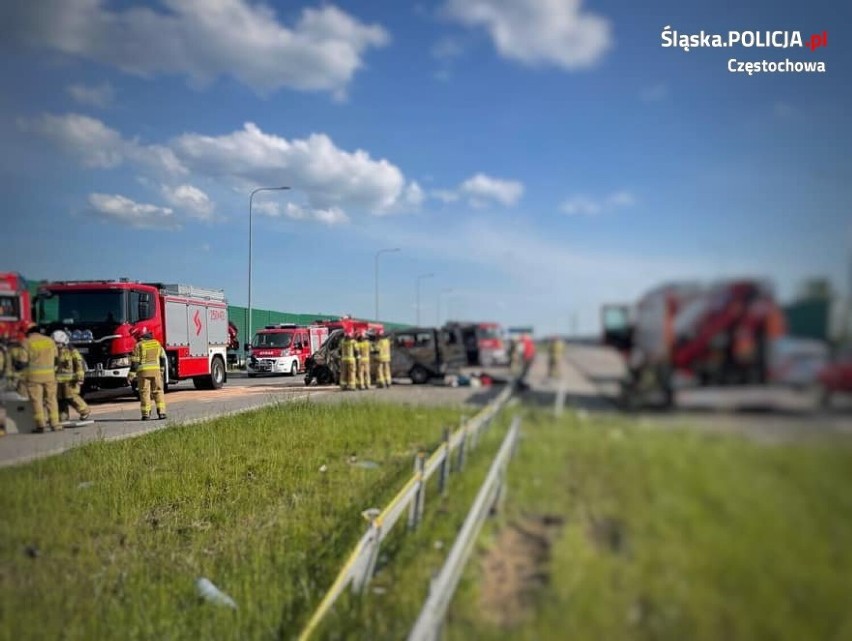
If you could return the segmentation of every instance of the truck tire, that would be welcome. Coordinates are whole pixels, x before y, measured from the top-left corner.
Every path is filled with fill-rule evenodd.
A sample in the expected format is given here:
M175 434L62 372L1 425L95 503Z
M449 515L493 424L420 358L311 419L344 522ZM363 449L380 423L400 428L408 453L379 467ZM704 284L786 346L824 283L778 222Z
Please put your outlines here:
M211 363L211 374L207 376L197 377L193 378L193 382L196 389L203 389L212 390L219 389L224 385L225 379L225 367L221 357L215 356Z
M289 371L290 376L294 377L295 378L298 374L298 361L294 361L291 365L290 372Z
M418 384L418 385L427 383L430 377L429 372L425 368L420 365L416 365L409 371L409 376L413 384Z

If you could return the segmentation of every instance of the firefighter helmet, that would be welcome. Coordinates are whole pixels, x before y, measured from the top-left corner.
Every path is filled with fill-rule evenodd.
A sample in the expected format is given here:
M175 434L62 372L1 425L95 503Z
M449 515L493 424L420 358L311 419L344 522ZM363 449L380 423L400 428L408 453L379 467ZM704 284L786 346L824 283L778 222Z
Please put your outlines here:
M68 334L62 330L57 330L52 333L51 337L57 345L68 345L70 341Z

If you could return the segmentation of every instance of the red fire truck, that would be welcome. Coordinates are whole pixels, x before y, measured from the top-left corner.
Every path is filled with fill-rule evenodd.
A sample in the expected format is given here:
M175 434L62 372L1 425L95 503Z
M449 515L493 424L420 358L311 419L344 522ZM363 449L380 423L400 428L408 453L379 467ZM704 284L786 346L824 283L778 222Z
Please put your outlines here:
M75 281L42 283L38 289L36 317L47 334L57 329L64 329L87 362L86 388L115 388L128 385L130 358L135 342L130 331L145 326L164 347L167 357L166 384L191 378L198 389L219 389L226 381L226 360L229 341L227 304L222 291L187 286L136 282L122 279L115 281Z
M260 374L289 374L294 377L305 370L305 362L322 344L328 336L329 328L320 325L302 326L294 324L269 325L256 333L252 342L247 363L247 375L252 378Z
M0 273L0 342L4 343L19 341L23 339L27 324L31 321L31 300L26 281L19 273Z
M604 343L620 350L627 362L629 376L622 387L624 403L633 407L647 395L661 395L663 405L672 405L675 372L701 386L765 383L770 381L771 350L774 341L786 333L783 314L767 284L756 280L742 279L720 282L710 286L688 283L674 283L657 287L642 297L634 308L632 319L629 306L608 305L603 308Z

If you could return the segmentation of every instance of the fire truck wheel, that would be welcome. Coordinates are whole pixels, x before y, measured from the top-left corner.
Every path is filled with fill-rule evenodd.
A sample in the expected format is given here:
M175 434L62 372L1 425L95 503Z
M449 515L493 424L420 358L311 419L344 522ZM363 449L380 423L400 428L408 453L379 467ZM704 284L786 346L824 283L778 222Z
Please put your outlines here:
M224 364L221 358L217 356L211 361L211 374L207 376L193 378L193 382L196 389L218 389L222 387L225 381L225 369Z
M291 366L290 372L290 376L295 377L298 375L298 363L294 361Z

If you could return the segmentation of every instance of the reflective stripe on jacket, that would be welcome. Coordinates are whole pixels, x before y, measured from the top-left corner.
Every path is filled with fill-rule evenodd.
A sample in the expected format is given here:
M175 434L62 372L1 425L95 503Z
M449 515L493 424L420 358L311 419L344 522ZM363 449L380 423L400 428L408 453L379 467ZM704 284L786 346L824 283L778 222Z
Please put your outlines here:
M159 371L161 367L161 357L164 352L159 342L153 339L144 339L137 343L131 357L131 363L135 364L137 373L154 372Z
M56 369L58 354L57 346L51 338L38 334L30 334L27 338L24 346L27 363L27 380L31 382L54 382L56 378Z

